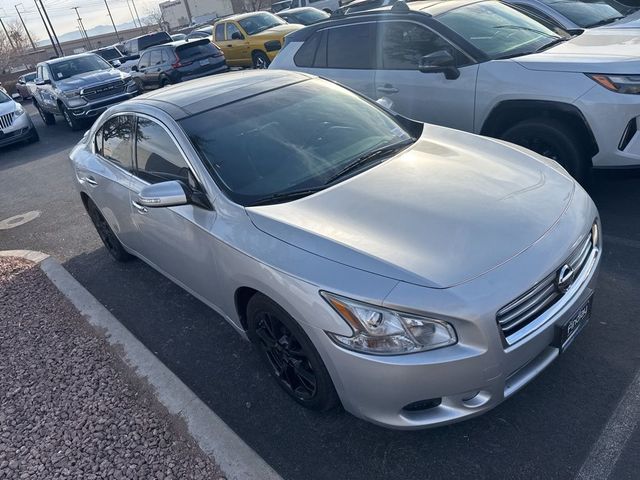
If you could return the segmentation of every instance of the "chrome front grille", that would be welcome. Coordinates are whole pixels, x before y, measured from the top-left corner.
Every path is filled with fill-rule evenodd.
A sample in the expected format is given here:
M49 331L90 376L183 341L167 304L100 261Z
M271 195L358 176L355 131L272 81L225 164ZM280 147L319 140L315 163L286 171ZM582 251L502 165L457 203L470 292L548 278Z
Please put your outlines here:
M82 90L81 94L86 100L91 101L113 96L124 93L125 89L125 85L123 81L119 80L117 81L108 83L92 87L89 87Z
M558 283L559 272L567 264L573 271L573 279L578 277L587 263L594 246L592 234L588 234L582 241L561 267L519 297L500 309L496 316L498 324L509 344L515 343L509 339L541 315L561 298L564 294Z
M11 112L11 113L0 115L0 129L5 129L9 127L13 124L14 116L14 112Z

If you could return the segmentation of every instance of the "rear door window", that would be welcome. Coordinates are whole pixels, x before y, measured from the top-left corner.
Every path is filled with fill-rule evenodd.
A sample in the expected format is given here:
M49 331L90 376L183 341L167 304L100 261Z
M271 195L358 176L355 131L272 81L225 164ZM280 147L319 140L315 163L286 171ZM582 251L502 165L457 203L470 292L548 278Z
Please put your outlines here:
M215 30L215 41L219 42L220 41L224 41L225 39L224 31L225 29L225 23L220 23L216 25Z
M96 152L106 159L120 167L128 171L133 171L133 157L132 159L133 145L132 133L133 129L133 117L129 115L119 115L108 120L99 130L95 138L95 144Z
M226 36L227 40L232 40L233 38L233 33L241 35L239 39L244 37L236 25L230 22L226 24Z
M365 24L357 24L333 28L327 31L327 67L338 69L375 69L376 33L375 23L367 23Z

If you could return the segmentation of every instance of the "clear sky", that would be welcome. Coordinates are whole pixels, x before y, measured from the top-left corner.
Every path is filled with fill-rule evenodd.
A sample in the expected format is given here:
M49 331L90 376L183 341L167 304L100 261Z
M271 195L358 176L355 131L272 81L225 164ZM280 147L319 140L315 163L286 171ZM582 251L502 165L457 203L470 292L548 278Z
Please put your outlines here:
M110 20L103 0L42 0L58 35L77 30L77 19L76 12L71 8L77 6L86 30L98 25L110 25ZM0 0L0 16L6 24L18 19L15 6L17 4L27 27L40 40L47 38L46 32L35 5L34 0ZM116 24L132 20L127 0L107 0L110 9ZM157 7L159 0L134 0L140 17L146 16L146 12L151 8Z

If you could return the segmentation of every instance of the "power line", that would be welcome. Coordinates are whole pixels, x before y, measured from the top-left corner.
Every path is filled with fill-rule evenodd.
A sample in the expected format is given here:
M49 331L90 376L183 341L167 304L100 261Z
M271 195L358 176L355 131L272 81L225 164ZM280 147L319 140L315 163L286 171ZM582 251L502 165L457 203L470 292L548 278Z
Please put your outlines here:
M46 8L45 8L42 0L39 0L40 6L41 7L44 14L51 30L53 37L54 37L58 47L60 54L60 56L64 56L64 52L59 41L52 23L48 15Z
M107 0L104 0L104 3L107 9L108 14L111 20L117 40L119 41L120 39L118 31L116 27L116 25L112 16L111 13Z
M34 0L37 9L41 19L43 23L48 36L55 53L56 57L58 57L62 56L59 52L56 43L55 43L51 33L43 15L39 8L36 0Z
M15 5L14 6L20 20L22 24L26 34L31 44L33 50L35 51L36 47L30 34L23 19L19 10L18 11L18 6L23 4L18 4L19 5Z
M89 51L93 49L89 37L85 28L82 22L82 18L80 17L79 10L78 12L79 7L70 7L76 11L80 32L83 37L88 44Z

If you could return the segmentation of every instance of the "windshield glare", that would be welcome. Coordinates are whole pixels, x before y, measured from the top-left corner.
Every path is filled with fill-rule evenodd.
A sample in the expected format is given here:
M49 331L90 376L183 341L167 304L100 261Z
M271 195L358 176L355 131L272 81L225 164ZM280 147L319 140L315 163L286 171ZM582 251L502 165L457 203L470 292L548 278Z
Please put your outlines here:
M585 28L600 24L607 23L623 17L624 13L613 6L604 2L598 2L555 0L541 0L566 17L578 26Z
M281 24L286 24L286 22L280 18L268 12L262 12L240 20L238 22L249 36Z
M204 112L183 120L181 124L216 182L235 203L247 206L274 195L307 188L312 189L325 186L329 179L345 167L365 154L391 144L410 141L411 137L394 119L381 109L349 91L323 80L309 80Z
M57 62L50 65L52 75L55 80L63 80L73 76L89 72L108 69L113 67L103 59L97 55L89 55L64 61Z
M491 58L495 59L532 53L550 43L562 38L551 30L524 14L510 7L498 2L483 2L463 6L449 11L438 16L437 20L464 38Z

